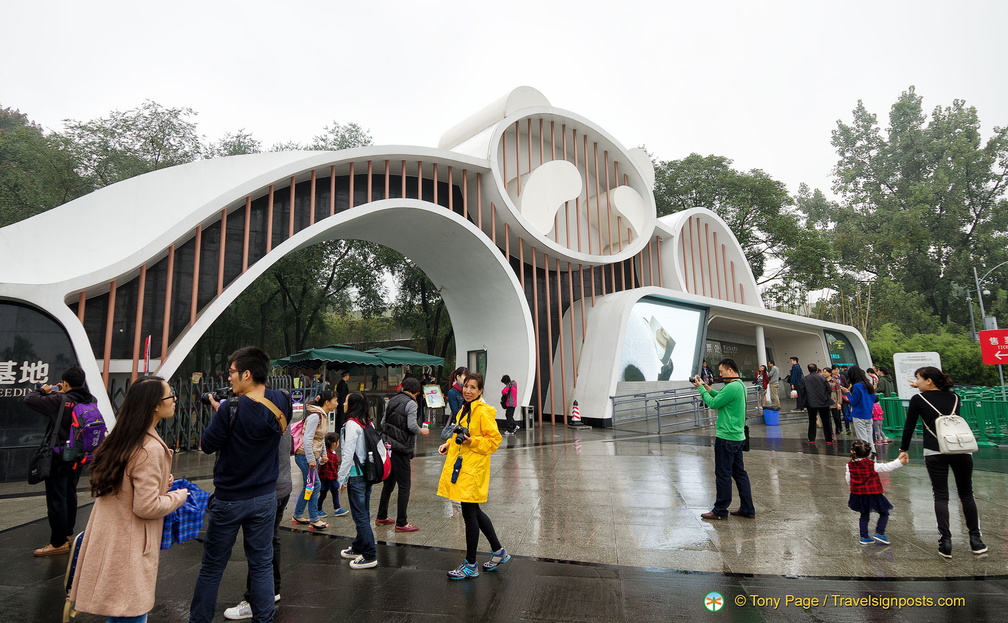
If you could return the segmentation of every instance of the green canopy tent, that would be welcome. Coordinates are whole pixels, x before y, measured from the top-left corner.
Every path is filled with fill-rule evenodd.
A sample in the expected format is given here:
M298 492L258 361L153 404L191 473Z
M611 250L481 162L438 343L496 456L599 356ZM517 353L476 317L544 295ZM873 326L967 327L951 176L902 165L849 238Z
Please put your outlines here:
M334 344L328 346L303 350L289 356L275 360L272 365L282 367L321 368L324 376L324 369L334 364L338 366L362 365L385 366L384 361L373 354L360 351L341 344Z
M393 365L397 366L404 365L439 366L444 365L444 358L418 352L408 348L394 346L386 348L377 348L369 349L366 353L374 355L381 359L385 365Z

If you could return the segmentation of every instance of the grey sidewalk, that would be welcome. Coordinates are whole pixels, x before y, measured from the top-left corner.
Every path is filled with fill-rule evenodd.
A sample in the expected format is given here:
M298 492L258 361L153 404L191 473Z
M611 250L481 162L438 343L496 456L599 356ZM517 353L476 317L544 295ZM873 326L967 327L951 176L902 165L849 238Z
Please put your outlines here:
M911 465L883 477L894 508L888 532L893 545L863 547L857 543L857 515L846 508L847 490L844 474L849 437L834 446L804 444L804 423L772 427L753 424L753 450L745 456L759 517L707 523L698 517L713 503L712 431L656 436L651 431L575 430L550 426L506 438L492 460L491 499L483 506L515 560L499 574L486 574L470 582L448 583L443 573L459 563L464 542L462 521L449 503L434 494L443 459L435 454L436 437L421 439L408 520L421 527L417 533L395 533L391 527L377 527L380 569L351 573L337 554L354 532L350 517L333 519L328 501L330 536L283 530L284 565L291 568L277 620L443 620L467 611L473 620L654 620L703 618L703 595L717 589L730 601L742 597L747 605L731 615L738 620L786 620L807 615L801 608L751 607L754 596L818 595L967 596L966 609L908 609L896 613L899 620L950 620L966 614L977 620L1002 620L1007 602L1004 450L986 450L977 456L975 489L989 554L975 558L967 551L965 526L953 511L954 559L945 561L936 554L937 538L929 483L916 445ZM3 577L0 584L4 621L16 615L33 615L47 600L60 599L54 583L65 560L34 560L29 551L45 541L44 497L0 499L0 518L7 529L0 537ZM189 543L163 553L158 601L152 620L183 620L199 561L199 544ZM815 620L866 620L895 614L876 606L854 611L835 605L815 608ZM208 474L213 458L189 452L177 456L174 474L198 479ZM236 602L243 587L244 565L232 563L225 579L219 610ZM377 593L401 583L404 598L389 601ZM318 591L298 580L316 575L326 578ZM34 598L20 586L34 577ZM483 600L484 610L474 611L468 597ZM380 488L376 487L371 503L373 521ZM896 444L880 447L894 457ZM328 598L325 586L339 586ZM370 603L357 590L373 595Z

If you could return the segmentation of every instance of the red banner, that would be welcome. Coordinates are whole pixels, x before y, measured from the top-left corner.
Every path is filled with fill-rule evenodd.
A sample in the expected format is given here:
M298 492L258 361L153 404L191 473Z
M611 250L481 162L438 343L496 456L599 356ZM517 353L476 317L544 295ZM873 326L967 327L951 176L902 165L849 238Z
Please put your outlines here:
M1008 364L1008 330L989 330L979 332L979 338L983 363L991 365L1002 364Z

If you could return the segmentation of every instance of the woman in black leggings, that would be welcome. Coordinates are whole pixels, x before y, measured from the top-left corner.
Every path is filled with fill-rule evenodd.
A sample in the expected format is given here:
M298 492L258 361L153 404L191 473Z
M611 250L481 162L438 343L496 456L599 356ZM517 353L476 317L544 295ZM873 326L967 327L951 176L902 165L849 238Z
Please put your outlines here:
M952 558L952 537L949 525L949 504L948 471L952 471L966 524L969 531L971 552L976 555L986 553L989 548L982 542L977 506L973 495L972 484L973 458L971 454L940 454L937 438L934 434L936 418L940 415L959 414L959 397L950 390L954 383L949 375L932 365L915 370L915 385L921 393L912 397L909 403L900 449L900 456L906 455L919 418L925 424L923 436L924 458L932 486L939 538L939 554L945 558Z

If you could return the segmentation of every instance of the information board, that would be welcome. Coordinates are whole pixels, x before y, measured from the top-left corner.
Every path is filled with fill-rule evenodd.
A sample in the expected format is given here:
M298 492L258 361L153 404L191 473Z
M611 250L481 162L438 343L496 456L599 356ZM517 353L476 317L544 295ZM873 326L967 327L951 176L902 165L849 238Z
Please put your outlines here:
M446 405L439 385L425 385L423 388L423 392L427 408L442 408Z

